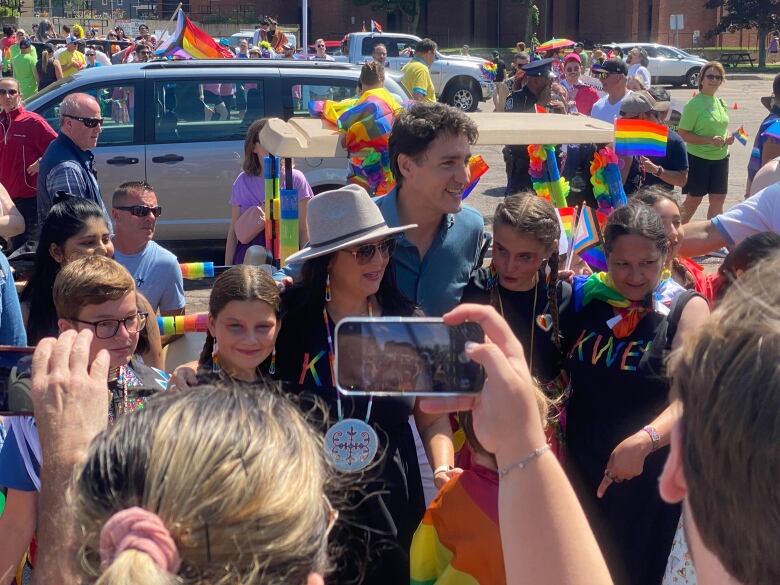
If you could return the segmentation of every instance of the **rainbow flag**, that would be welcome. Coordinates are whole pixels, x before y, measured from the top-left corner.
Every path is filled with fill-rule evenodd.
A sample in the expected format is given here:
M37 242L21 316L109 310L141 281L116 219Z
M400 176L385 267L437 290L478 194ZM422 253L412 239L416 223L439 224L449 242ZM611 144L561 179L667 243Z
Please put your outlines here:
M648 156L665 157L668 137L668 127L664 125L642 120L632 119L616 119L615 124L615 151L618 156Z
M561 208L555 208L559 216L562 230L567 238L572 239L576 228L576 208L572 207L565 207Z
M155 51L155 56L182 59L211 59L234 58L235 56L228 48L219 44L209 35L197 26L185 15L183 10L179 9L176 29L171 36L164 41Z
M505 585L506 581L498 520L498 473L473 463L471 467L445 485L428 508L414 535L410 551L411 585Z
M572 250L591 266L599 270L606 270L607 266L603 245L603 239L602 232L608 218L606 214L594 210L588 206L584 206L581 212L573 239Z
M464 190L462 197L463 200L468 197L478 183L480 178L489 170L489 166L481 155L472 155L468 161L468 165L470 177L470 182Z
M744 146L748 144L747 143L749 136L741 125L733 134L734 138L738 141Z

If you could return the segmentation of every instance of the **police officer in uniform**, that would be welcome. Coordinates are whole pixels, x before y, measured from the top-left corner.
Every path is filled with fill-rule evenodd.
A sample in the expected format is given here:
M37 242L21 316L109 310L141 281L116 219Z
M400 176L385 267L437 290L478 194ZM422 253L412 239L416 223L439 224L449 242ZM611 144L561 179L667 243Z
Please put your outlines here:
M535 112L535 104L546 105L550 95L550 88L555 76L552 70L553 57L534 61L523 66L526 82L523 88L512 93L506 100L505 112ZM503 150L504 160L506 165L507 183L505 195L511 195L532 189L531 179L528 172L530 163L526 145L506 145Z

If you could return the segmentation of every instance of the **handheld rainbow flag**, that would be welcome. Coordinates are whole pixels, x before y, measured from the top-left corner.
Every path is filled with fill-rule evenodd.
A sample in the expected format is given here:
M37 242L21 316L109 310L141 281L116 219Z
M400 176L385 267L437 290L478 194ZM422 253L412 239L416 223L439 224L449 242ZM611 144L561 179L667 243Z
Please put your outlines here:
M619 160L614 150L609 147L604 147L596 152L590 167L591 179L594 195L601 211L608 215L613 209L628 204L624 189L619 164Z
M179 335L189 333L204 332L208 330L208 313L196 313L198 314L171 316L157 316L157 323L162 335Z
M570 239L573 238L576 226L576 208L572 207L564 207L562 208L557 208L556 210L560 219L561 228L566 237Z
M184 13L179 7L176 28L172 35L163 41L154 52L156 56L183 59L213 59L234 58L235 56L228 48L219 44L209 35L204 31L196 26Z
M740 142L744 147L747 143L749 136L742 126L741 126L732 134L736 140Z
M642 120L632 119L616 119L615 124L615 151L618 156L650 156L665 157L668 137L668 127L664 125Z
M537 195L552 203L556 207L566 207L570 187L568 181L560 175L556 153L554 145L528 145L528 151L530 160L529 173L532 179L533 187Z
M196 262L192 263L182 263L179 265L184 279L194 280L206 278L211 278L215 276L215 266L213 262ZM224 268L222 265L216 268Z
M468 161L468 165L470 177L470 182L464 190L462 197L462 199L466 199L477 185L481 176L485 174L489 169L489 166L481 155L472 155Z
M607 270L606 259L603 247L603 239L602 232L607 220L607 215L599 211L594 210L588 206L584 206L580 214L572 243L572 250L591 266L599 270Z
M780 139L780 120L774 122L764 131L763 135L766 136L777 139Z

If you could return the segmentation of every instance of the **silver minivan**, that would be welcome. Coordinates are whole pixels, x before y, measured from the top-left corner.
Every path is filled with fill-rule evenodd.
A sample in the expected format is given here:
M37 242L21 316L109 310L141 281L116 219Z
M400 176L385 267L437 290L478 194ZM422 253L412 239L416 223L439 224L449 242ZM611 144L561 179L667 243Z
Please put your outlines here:
M274 60L195 60L117 65L84 70L56 83L30 98L25 104L28 109L42 115L56 130L59 126L59 105L65 96L74 92L85 92L96 96L100 102L105 123L94 153L98 180L107 206L116 187L125 181L145 180L154 186L164 212L158 221L156 239L175 247L223 247L230 220L229 200L232 185L242 166L244 138L248 126L256 119L263 117L307 117L309 100L328 99L339 100L356 96L360 67L341 63ZM296 167L305 174L315 193L346 184L347 158L305 158L294 160ZM398 82L388 77L386 83L387 90L405 98L407 94Z

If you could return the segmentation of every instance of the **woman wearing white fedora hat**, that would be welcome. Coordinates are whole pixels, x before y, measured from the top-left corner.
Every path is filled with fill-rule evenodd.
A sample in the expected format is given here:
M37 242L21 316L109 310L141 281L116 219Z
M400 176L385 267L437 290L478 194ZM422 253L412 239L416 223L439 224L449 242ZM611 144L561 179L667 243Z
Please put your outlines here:
M356 430L365 439L367 456L347 465L336 456L334 464L345 471L362 472L358 477L371 497L362 492L356 495L353 509L342 512L345 520L334 531L333 538L343 551L332 582L384 584L409 583L408 551L413 533L422 517L425 507L415 445L408 419L413 412L432 467L437 468L436 481L443 486L453 473L454 455L451 430L447 415L428 415L417 410L414 398L341 396L335 387L331 366L334 357L333 332L337 323L347 316L410 316L420 313L414 303L402 295L396 284L392 256L398 236L417 225L407 225L390 228L366 191L355 184L323 193L310 200L307 219L311 244L286 260L303 262L302 278L282 294L282 323L271 368L284 383L283 388L306 399L317 397L329 406L329 417L324 422L326 451L333 456L335 444L331 437L340 431Z

